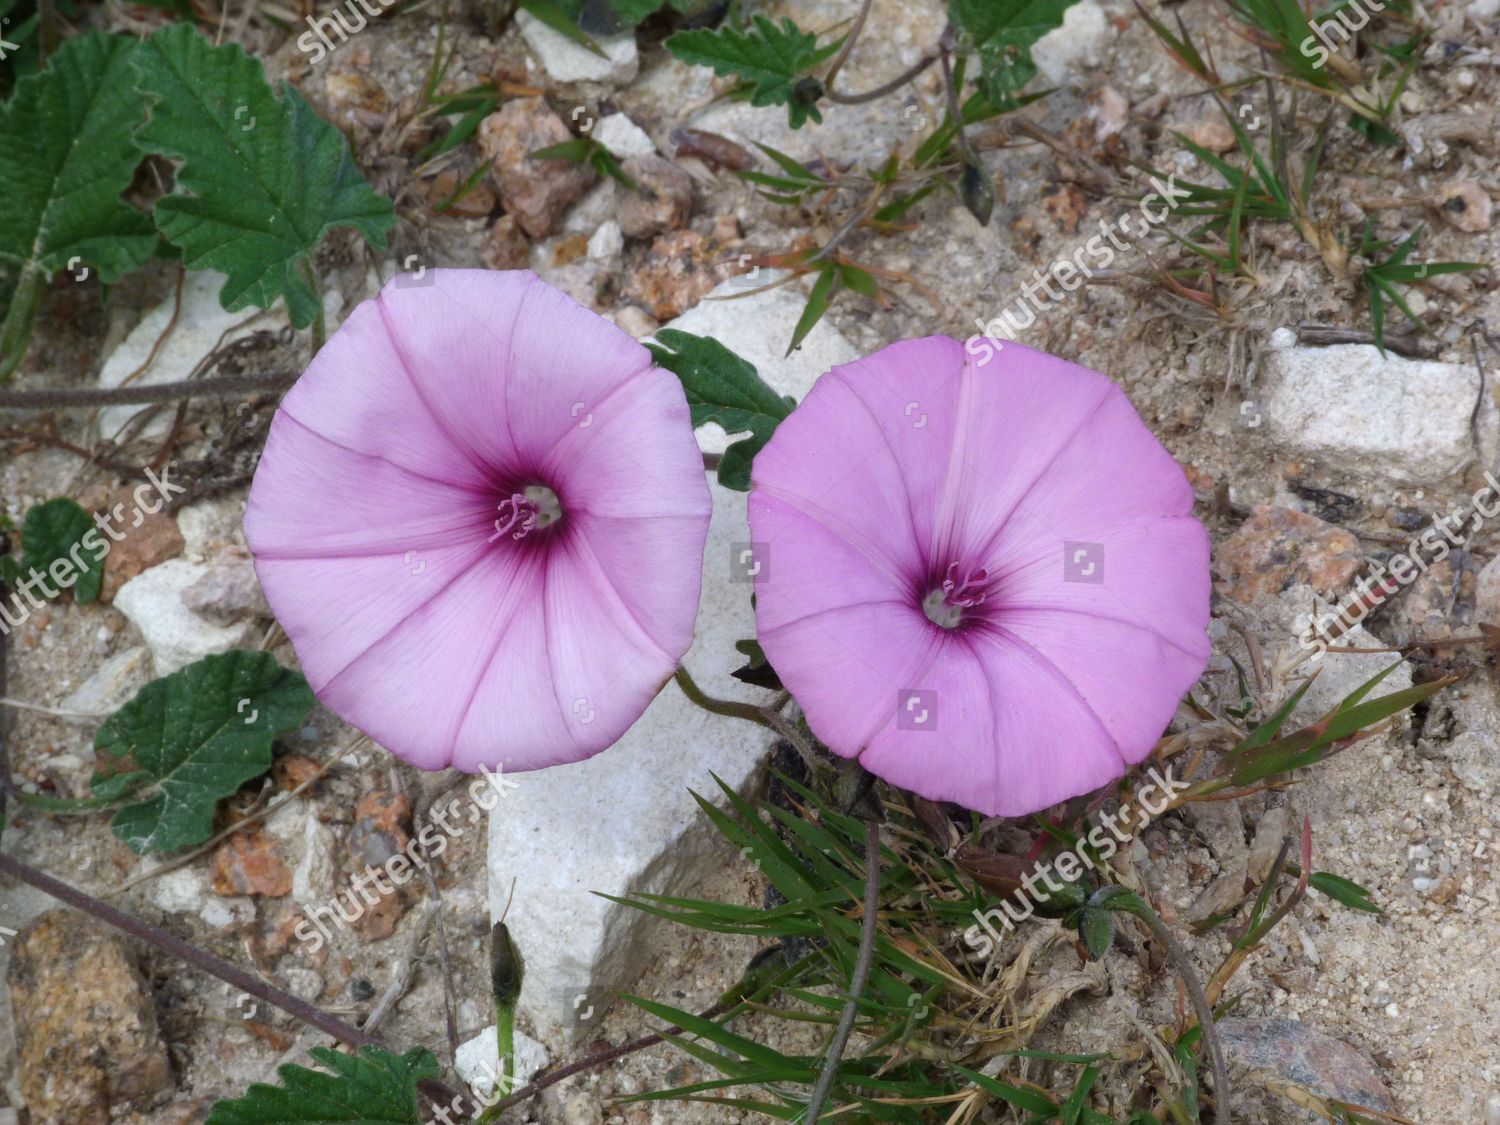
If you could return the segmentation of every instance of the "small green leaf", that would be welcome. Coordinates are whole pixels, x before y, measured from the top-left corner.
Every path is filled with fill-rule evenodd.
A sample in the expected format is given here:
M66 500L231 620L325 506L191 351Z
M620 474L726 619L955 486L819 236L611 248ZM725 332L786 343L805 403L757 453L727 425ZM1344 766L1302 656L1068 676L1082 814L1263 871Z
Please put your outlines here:
M1043 1120L1050 1120L1059 1112L1059 1107L1043 1094L1015 1087L955 1064L952 1068L986 1092L1019 1109L1046 1115Z
M1370 892L1359 884L1337 875L1327 872L1315 872L1310 876L1309 885L1323 894L1353 909L1379 914L1382 910L1370 900Z
M803 81L802 75L827 55L816 47L816 35L800 30L789 17L779 26L764 16L756 15L750 28L743 30L727 27L716 30L698 29L677 32L666 41L667 50L686 64L711 66L720 77L739 77L748 84L752 106L788 105L791 127L798 128L809 119L820 123L822 119L816 103L823 93L821 83Z
M435 1058L427 1049L418 1048L399 1056L377 1046L366 1046L352 1057L324 1047L311 1049L310 1056L333 1074L289 1064L279 1069L280 1086L254 1083L243 1097L215 1103L205 1125L298 1125L318 1123L345 1123L349 1125L420 1125L423 1121L417 1093L418 1082L439 1077L440 1070Z
M1423 701L1454 681L1449 677L1393 692L1371 699L1362 699L1369 686L1356 690L1355 697L1362 700L1352 705L1346 700L1314 724L1268 743L1238 758L1231 776L1233 784L1240 786L1249 785L1271 776L1312 765L1326 757L1334 743L1351 736Z
M0 198L4 199L4 221L0 223L0 303L8 306L0 336L0 378L7 377L23 357L42 285L58 269L92 267L106 284L143 265L150 258L157 240L148 216L121 200L141 159L130 135L144 115L130 63L137 44L131 38L92 32L67 39L49 59L45 69L22 78L10 100L0 110Z
M108 545L85 510L70 498L57 498L33 507L27 512L22 529L23 562L17 567L11 560L4 580L11 585L29 581L31 591L47 598L57 597L63 590L72 589L76 601L84 605L98 598L103 574L103 559L108 551ZM56 575L50 572L55 563L58 568Z
M279 99L265 78L262 64L235 44L215 46L186 23L162 28L138 47L135 60L142 90L154 103L136 139L146 150L179 162L175 190L156 203L155 220L163 235L182 250L188 268L221 270L228 276L219 298L226 311L253 305L266 309L284 297L292 324L306 328L321 312L321 298L299 273L329 230L353 226L379 251L395 221L392 202L372 191L355 165L343 134L316 114L291 84L283 82Z
M769 439L780 421L789 414L795 402L779 394L762 380L754 366L713 339L673 329L662 329L648 346L657 364L677 375L685 388L694 428L713 421L731 435L747 432L749 436L727 447L718 468L718 481L727 488L748 492L752 460Z
M534 160L565 161L579 163L589 160L598 142L588 137L578 137L573 139L530 152L527 159Z
M148 786L155 793L116 812L111 826L115 834L139 854L194 845L210 838L216 802L271 767L274 737L302 725L313 704L313 695L301 675L280 667L270 653L237 650L210 656L146 685L99 729L94 745L101 761L117 766L117 772L96 774L91 784L95 797L120 798Z
M634 28L665 6L666 0L608 0L608 7L623 28ZM674 8L682 9L683 5L674 2Z
M979 54L981 67L978 84L988 101L996 106L1009 105L1037 72L1029 48L1047 33L1061 26L1066 12L1077 0L950 0L949 19Z
M798 348L826 312L842 284L842 275L838 268L830 263L821 270L809 294L808 300L790 341L786 354L788 356Z
M752 639L736 641L735 649L748 659L748 663L743 667L733 671L731 675L742 682L776 691L783 691L783 686L773 667L769 663L757 640Z
M1113 942L1114 934L1114 922L1110 911L1099 907L1085 907L1079 914L1078 933L1090 960L1099 960L1107 954Z
M580 4L575 0L566 6L551 0L517 0L517 7L527 12L543 24L567 37L600 57L607 57L606 53L577 25L576 18Z

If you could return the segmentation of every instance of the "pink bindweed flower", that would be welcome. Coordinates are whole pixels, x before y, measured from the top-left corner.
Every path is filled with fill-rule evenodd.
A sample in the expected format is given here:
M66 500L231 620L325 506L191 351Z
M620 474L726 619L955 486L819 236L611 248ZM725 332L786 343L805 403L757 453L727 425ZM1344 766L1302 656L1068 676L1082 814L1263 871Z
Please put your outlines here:
M350 315L280 404L251 490L244 527L260 580L315 692L328 707L395 753L423 768L495 766L518 771L582 759L611 745L641 715L692 641L711 501L682 386L626 334L527 272L440 270L398 278Z
M759 641L820 740L895 785L994 815L1023 815L1101 786L1147 755L1208 660L1209 540L1191 513L1192 493L1183 473L1111 381L1096 373L1019 345L932 337L898 343L824 375L755 459L749 504Z

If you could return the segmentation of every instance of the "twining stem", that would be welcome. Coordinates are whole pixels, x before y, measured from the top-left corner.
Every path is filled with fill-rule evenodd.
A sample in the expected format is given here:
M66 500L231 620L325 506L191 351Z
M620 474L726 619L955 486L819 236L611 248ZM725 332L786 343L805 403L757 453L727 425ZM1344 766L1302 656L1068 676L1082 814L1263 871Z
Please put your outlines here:
M318 1008L203 950L166 931L122 912L4 853L0 853L0 871L33 886L54 898L138 939L207 971L235 988L275 1006L346 1044L355 1048L375 1043L374 1038Z
M486 1119L494 1120L506 1109L536 1097L544 1090L578 1073L595 1068L640 1050L660 1043L668 1036L684 1032L682 1027L673 1025L658 1032L654 1032L621 1045L596 1052L543 1075L524 1087L493 1105L486 1113ZM723 1000L698 1014L700 1019L712 1020L738 1006L738 1001Z
M861 6L850 29L846 35L839 51L833 60L823 80L825 87L831 87L835 79L850 55L856 41L862 32L874 0L862 0Z
M876 937L879 890L880 838L879 823L872 818L866 821L865 850L866 882L861 937L855 968L850 984L849 995L826 1053L822 1072L812 1092L803 1121L811 1125L818 1121L838 1073L839 1066L858 1013L858 1006L867 982L872 963Z
M235 374L149 385L137 384L113 388L78 388L0 392L0 410L45 410L159 403L195 396L229 397L286 391L299 378L295 372Z
M684 666L679 666L675 673L675 679L685 696L696 705L712 713L745 720L767 727L772 727L764 708L745 702L721 699L710 696L700 688Z
M1176 968L1199 1024L1203 1039L1208 1048L1214 1081L1216 1120L1222 1125L1229 1125L1231 1118L1229 1085L1219 1039L1215 1029L1213 1012L1186 952L1157 915L1143 900L1132 895L1121 897L1116 908L1126 910L1144 922L1164 948Z
M829 90L825 92L829 101L836 102L840 105L863 105L867 102L872 102L894 93L920 74L937 61L937 54L923 55L914 66L910 66L888 82L884 82L874 88L858 94L842 94L835 90Z
M812 746L792 722L775 709L737 701L720 699L710 696L701 689L683 666L678 666L675 675L676 682L690 701L712 713L745 720L768 728L791 744L807 763L810 773L815 767L818 757Z

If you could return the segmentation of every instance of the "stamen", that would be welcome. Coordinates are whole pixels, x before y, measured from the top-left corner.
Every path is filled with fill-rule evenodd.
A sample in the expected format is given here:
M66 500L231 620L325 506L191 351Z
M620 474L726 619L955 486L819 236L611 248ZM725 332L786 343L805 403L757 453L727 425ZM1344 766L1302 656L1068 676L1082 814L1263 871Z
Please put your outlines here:
M499 517L494 521L495 533L488 540L492 542L507 534L514 540L521 540L533 532L550 526L562 519L562 510L556 492L545 486L535 485L510 495L497 506Z
M982 603L986 596L983 587L988 579L987 569L981 568L968 574L960 582L959 577L959 564L955 563L949 565L942 587L942 591L947 601L956 606L971 607Z
M961 575L958 563L952 563L947 569L941 586L930 591L923 601L922 608L928 619L943 628L953 630L961 623L965 611L981 604L986 596L984 586L988 579L988 572L984 567Z

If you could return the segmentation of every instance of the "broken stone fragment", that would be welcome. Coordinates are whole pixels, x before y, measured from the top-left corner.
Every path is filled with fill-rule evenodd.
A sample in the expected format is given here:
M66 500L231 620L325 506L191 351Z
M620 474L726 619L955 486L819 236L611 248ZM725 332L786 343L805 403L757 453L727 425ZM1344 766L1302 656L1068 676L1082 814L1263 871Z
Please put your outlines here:
M1349 532L1303 512L1285 508L1262 505L1255 508L1249 518L1217 548L1213 561L1222 594L1246 605L1264 594L1275 594L1295 583L1308 584L1326 598L1340 592L1359 570L1363 556L1359 540Z
M71 910L53 909L35 918L17 937L7 976L16 1023L17 1081L34 1125L107 1125L112 1105L148 1097L173 1086L174 1080L148 986L125 942L99 924Z
M567 124L539 97L514 99L480 123L478 140L483 155L492 162L491 176L504 206L528 236L536 240L549 234L567 209L584 195L597 176L588 165L568 160L532 159L532 153L575 139Z
M623 170L635 185L635 190L625 193L619 205L617 217L621 230L627 238L642 239L682 227L691 215L693 204L692 181L688 174L671 161L655 155L632 156L623 162Z

